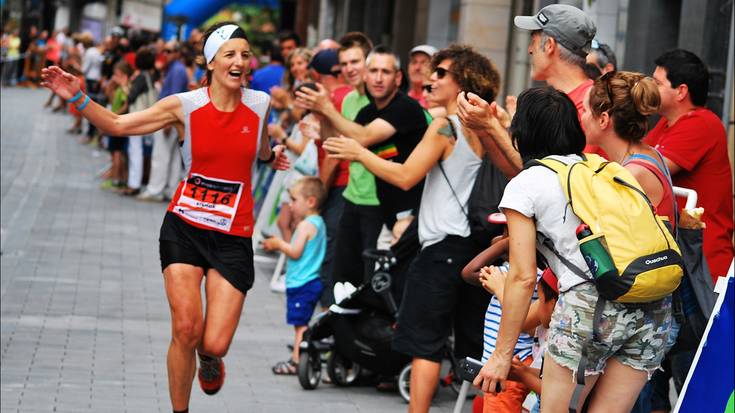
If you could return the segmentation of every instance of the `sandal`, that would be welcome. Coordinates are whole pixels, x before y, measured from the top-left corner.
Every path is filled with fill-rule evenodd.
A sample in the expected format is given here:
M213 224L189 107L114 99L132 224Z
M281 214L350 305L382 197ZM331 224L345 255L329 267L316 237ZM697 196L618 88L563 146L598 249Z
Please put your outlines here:
M280 375L297 375L297 366L294 361L289 359L289 360L276 363L272 368L273 374Z

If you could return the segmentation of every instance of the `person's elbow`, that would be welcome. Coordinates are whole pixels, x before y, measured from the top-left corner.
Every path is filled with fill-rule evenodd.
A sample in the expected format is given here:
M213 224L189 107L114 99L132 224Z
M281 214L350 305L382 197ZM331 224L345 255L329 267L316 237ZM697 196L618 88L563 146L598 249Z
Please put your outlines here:
M536 272L531 269L520 269L517 271L510 271L508 275L509 281L518 287L524 290L528 290L532 291L535 287L536 283Z
M474 270L468 265L462 270L461 275L463 281L469 284L474 285L480 285L479 278L479 272Z
M421 180L409 175L405 173L400 173L397 178L397 182L395 182L395 186L406 192L414 188L416 184Z
M415 184L416 183L404 180L403 181L402 179L398 186L399 188L405 192L407 192L411 190L415 185Z

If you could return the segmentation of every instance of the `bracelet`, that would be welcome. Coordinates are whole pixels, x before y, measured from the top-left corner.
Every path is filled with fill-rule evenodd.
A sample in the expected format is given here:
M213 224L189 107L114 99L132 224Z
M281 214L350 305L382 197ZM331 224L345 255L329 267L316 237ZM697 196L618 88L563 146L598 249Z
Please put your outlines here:
M81 89L70 99L66 101L69 103L73 103L77 101L82 98L83 94L84 95Z
M263 161L264 163L269 164L273 162L275 160L276 156L275 151L271 150L271 154L270 156L267 160Z
M80 104L77 108L78 111L82 111L89 103L91 99L90 98L87 94L84 101L81 105Z

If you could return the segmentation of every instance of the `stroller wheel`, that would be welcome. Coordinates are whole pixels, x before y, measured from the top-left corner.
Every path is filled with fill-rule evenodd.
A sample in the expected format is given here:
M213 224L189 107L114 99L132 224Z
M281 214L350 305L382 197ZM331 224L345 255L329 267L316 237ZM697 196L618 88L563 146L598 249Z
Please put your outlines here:
M400 394L404 401L408 403L410 400L410 387L411 363L409 363L402 369L398 376L397 382L397 386Z
M302 351L299 358L298 369L298 375L299 381L303 389L308 390L314 390L318 385L321 378L321 361L318 353L313 355L308 351Z
M332 351L327 361L327 372L328 376L333 383L339 386L347 386L355 382L360 373L361 368L358 364L339 355L337 351Z

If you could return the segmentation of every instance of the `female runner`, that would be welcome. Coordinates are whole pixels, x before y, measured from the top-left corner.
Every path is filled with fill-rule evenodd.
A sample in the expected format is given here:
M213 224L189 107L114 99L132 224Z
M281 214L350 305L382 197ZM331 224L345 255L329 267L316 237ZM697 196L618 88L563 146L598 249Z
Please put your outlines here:
M168 126L183 127L182 155L187 172L168 208L160 231L159 248L166 292L171 310L172 336L167 358L169 389L174 412L187 412L198 352L200 363L198 378L204 393L214 394L221 388L225 374L222 358L227 353L240 317L245 297L254 280L253 253L251 238L254 224L251 180L257 157L277 169L287 169L289 164L281 146L270 149L266 128L270 99L267 94L242 87L251 53L249 43L243 30L234 23L225 22L214 25L205 33L203 50L209 86L164 98L146 110L124 115L116 115L92 101L81 92L79 79L55 66L42 70L42 84L73 104L92 123L111 136L147 135ZM203 310L200 288L205 275L206 311Z

